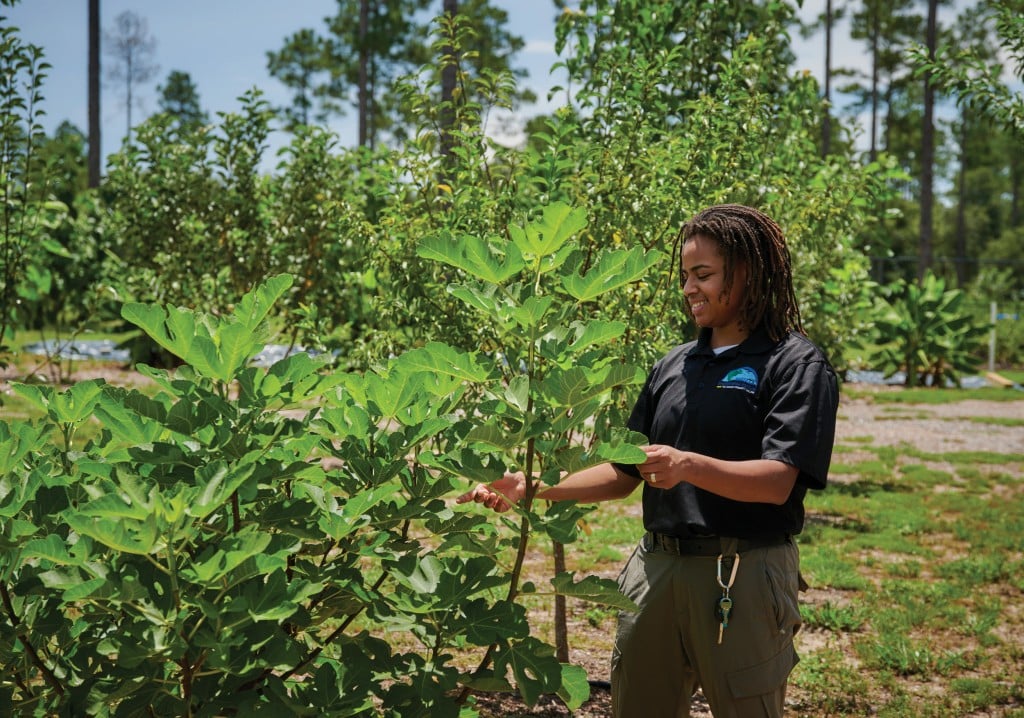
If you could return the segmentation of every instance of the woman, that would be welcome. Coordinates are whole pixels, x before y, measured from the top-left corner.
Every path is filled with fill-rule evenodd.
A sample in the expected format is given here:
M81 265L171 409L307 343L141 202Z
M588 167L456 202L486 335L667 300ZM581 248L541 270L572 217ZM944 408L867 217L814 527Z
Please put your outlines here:
M538 493L536 498L591 502L626 497L642 482L645 535L620 575L619 587L641 610L620 614L613 651L611 673L613 713L616 718L678 718L689 715L691 695L701 687L716 718L781 717L788 675L798 660L792 640L801 623L798 607L798 551L792 537L803 529L805 491L825 488L834 437L838 397L837 377L822 352L804 336L793 287L790 256L780 227L761 211L741 205L718 205L701 211L682 228L681 285L699 334L696 340L674 348L652 368L627 425L649 438L645 461L637 466L604 464L569 476ZM525 478L518 472L459 496L458 502L476 501L501 512L525 496Z

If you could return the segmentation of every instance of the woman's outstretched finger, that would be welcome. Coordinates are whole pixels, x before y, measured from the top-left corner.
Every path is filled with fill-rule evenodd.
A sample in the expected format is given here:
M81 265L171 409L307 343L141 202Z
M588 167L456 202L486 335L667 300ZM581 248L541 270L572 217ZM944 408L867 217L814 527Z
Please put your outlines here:
M481 483L476 485L473 489L461 495L456 498L456 503L466 503L471 501L484 502L490 491L484 484Z

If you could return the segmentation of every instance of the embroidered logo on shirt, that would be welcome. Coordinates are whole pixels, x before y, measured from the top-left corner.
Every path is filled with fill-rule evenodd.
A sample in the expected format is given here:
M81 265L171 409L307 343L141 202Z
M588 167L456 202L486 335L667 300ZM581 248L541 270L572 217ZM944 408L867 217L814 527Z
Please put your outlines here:
M731 371L722 379L717 388L734 389L739 389L752 394L756 391L758 384L758 377L755 371L749 367L741 367Z

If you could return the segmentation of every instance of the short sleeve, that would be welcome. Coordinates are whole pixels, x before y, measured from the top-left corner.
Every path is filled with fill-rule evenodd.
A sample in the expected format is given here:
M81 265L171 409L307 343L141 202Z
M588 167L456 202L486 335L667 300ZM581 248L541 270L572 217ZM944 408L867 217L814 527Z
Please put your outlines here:
M835 436L836 419L838 407L838 379L826 360L822 359L796 363L781 379L770 388L762 447L762 458L781 461L799 469L798 482L812 489L825 489Z

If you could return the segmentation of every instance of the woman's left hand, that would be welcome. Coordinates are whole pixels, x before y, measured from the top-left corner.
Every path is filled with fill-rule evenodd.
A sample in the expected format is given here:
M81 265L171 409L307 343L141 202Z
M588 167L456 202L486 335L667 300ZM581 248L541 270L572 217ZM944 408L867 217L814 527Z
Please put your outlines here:
M654 488L669 489L684 481L685 470L684 466L687 453L673 447L665 445L650 445L642 447L647 456L646 460L638 467L645 482Z

